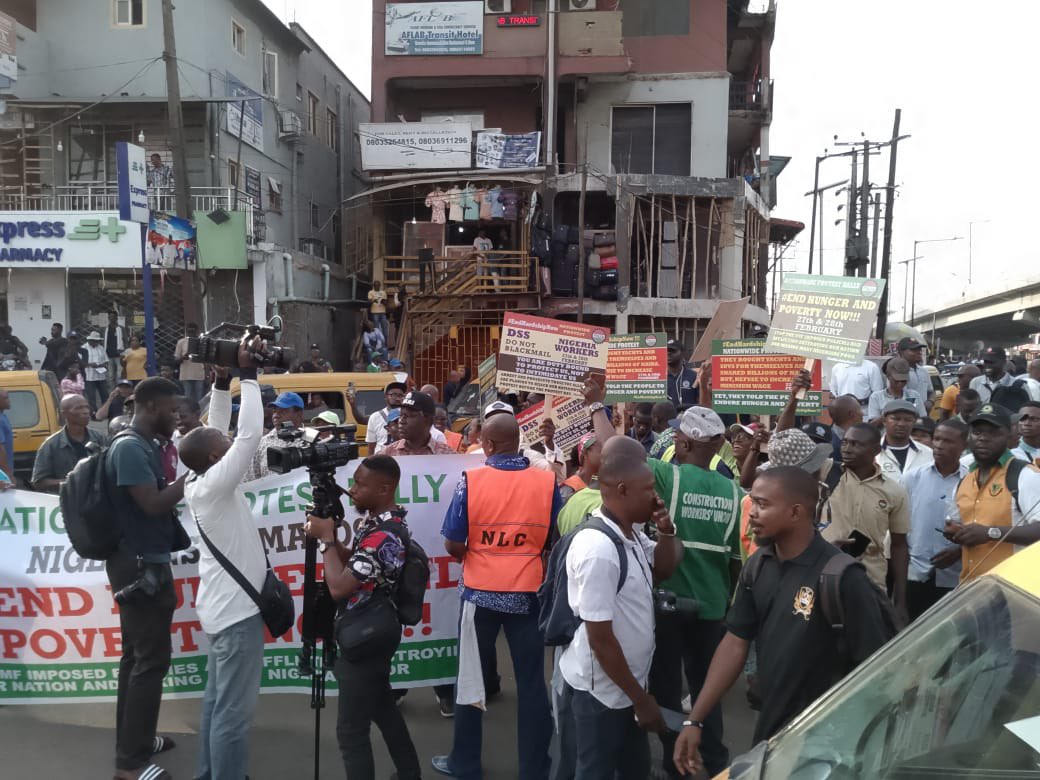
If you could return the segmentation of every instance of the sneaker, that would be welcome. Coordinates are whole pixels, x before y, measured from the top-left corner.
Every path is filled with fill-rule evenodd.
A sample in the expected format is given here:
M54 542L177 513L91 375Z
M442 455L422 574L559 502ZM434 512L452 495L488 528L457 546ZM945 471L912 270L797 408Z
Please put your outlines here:
M450 719L454 717L454 702L450 699L437 697L439 712L442 717Z
M450 767L449 756L444 755L442 756L436 756L432 758L431 763L434 770L440 774L451 777L455 777L455 776Z

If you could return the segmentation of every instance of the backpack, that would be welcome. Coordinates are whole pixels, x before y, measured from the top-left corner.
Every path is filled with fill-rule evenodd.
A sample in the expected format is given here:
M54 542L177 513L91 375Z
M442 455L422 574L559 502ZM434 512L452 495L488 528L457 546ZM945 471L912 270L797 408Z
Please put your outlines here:
M128 429L116 434L108 445L98 447L85 458L79 461L60 486L60 505L67 534L74 550L81 558L95 560L107 560L118 548L122 535L108 473L108 454L115 442L121 438L131 436L141 437L134 430Z
M1017 410L1032 400L1026 379L1022 378L1014 381L1009 385L999 385L992 390L990 400L991 404L999 405L1009 410Z
M616 547L620 567L617 592L621 590L628 574L628 557L622 540L599 516L590 515L580 525L560 539L553 548L548 561L545 578L537 593L539 603L538 624L546 646L566 646L571 642L582 620L573 613L568 600L568 577L566 569L566 560L569 549L577 533L585 529L594 529L606 535Z
M401 625L412 626L419 624L423 618L425 597L430 578L429 559L424 549L412 536L410 532L404 524L396 521L388 521L379 525L379 529L402 537L406 547L406 557L396 589L392 596Z

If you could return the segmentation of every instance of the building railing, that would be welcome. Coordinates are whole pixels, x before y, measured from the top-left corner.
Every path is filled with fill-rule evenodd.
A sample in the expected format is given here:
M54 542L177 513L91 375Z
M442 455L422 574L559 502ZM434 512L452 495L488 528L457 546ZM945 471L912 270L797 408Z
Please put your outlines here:
M524 251L499 251L471 252L461 257L435 257L426 271L426 288L422 288L420 265L417 257L395 256L384 256L384 287L405 289L411 295L459 295L507 293L514 294L538 293L536 260Z
M89 181L49 187L0 186L0 211L108 211L119 210L117 184L101 181ZM241 190L236 191L234 187L190 187L192 211L206 213L221 208L228 211L241 211L246 213L247 236L251 244L265 239L265 223L262 213L254 205L252 196ZM176 201L174 187L149 187L149 203L153 211L176 213Z
M733 111L765 111L769 109L768 101L762 79L748 81L730 81L729 109Z

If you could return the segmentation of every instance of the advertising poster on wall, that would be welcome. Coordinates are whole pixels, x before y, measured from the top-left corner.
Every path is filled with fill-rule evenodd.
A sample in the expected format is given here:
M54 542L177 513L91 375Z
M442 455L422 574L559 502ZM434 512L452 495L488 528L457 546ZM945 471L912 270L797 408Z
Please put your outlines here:
M483 54L484 5L482 0L471 0L464 2L434 2L390 3L386 4L384 54L388 56L425 56Z
M363 170L430 169L465 169L471 166L472 133L470 123L437 123L363 123L359 125L359 130Z
M145 262L156 268L195 270L197 261L196 229L194 224L187 220L161 212L153 212L150 220L145 253Z

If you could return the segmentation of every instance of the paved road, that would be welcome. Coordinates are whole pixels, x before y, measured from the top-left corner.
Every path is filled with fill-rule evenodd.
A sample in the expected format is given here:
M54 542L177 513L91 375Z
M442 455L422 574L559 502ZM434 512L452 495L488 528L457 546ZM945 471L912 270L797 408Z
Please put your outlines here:
M110 777L113 746L114 704L51 704L45 705L0 707L3 778L70 778L86 780ZM313 778L314 719L307 696L292 694L262 695L252 736L250 776L255 780ZM489 780L505 780L516 777L515 715L516 697L504 640L499 643L503 693L489 704L484 726L484 776ZM200 699L165 700L161 712L160 731L176 738L179 747L161 757L161 763L178 780L194 777ZM439 716L432 690L414 690L401 704L428 778L438 776L428 769L430 757L450 750L452 722ZM726 701L727 741L734 756L749 747L755 716L744 704L742 682L737 685ZM329 706L322 714L320 758L322 780L339 780L345 776L334 733L336 699L329 698ZM372 734L379 778L388 778L394 769L376 729Z

